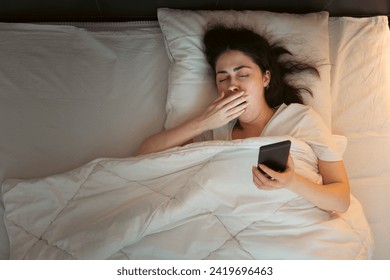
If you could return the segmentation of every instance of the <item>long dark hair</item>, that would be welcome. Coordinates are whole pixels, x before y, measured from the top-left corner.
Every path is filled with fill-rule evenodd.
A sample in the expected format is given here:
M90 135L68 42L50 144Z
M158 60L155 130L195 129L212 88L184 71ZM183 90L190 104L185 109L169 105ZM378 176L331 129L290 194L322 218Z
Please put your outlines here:
M307 71L319 77L319 72L315 67L309 64L296 61L292 58L292 54L284 47L276 43L271 44L263 37L248 28L242 27L229 27L218 24L212 24L205 32L203 39L206 57L208 62L215 72L216 62L220 55L226 51L231 50L241 51L250 57L260 68L264 75L268 69L271 74L271 78L269 86L266 91L265 98L269 106L274 108L284 103L286 104L297 103L303 104L302 91L306 91L311 95L313 95L309 88L295 86L291 82L290 75L293 74Z

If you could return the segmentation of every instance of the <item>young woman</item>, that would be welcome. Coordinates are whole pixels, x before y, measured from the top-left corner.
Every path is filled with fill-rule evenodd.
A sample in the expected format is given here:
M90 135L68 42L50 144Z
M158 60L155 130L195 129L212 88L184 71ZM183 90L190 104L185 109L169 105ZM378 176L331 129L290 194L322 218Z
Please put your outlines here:
M263 136L289 135L302 140L309 144L318 158L318 168L323 180L323 184L317 184L310 181L302 175L295 172L293 158L289 156L287 168L283 173L276 172L266 166L260 166L272 179L264 175L254 165L252 169L254 185L261 190L270 190L280 188L287 188L299 194L323 210L344 212L348 209L350 202L350 193L348 180L341 156L337 153L331 133L318 115L310 107L303 105L301 94L303 90L311 94L311 90L297 88L287 82L285 78L288 75L303 71L308 71L318 76L318 71L312 66L292 60L286 60L286 56L291 57L289 51L283 47L276 45L270 45L266 39L249 29L243 28L230 28L222 26L215 26L208 29L204 36L205 53L208 61L215 73L215 79L220 96L210 104L202 114L190 121L179 126L153 135L145 140L140 147L137 154L146 154L189 143L193 141L222 140L229 140Z

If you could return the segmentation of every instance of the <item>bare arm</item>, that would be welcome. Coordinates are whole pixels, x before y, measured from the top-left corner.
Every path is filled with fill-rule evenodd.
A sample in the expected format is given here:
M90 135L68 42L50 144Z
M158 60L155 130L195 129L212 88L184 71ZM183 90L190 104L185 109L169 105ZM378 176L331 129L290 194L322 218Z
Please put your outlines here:
M195 121L192 121L168 130L166 130L161 132L153 135L144 140L143 142L136 152L136 155L148 154L149 153L161 151L169 148L184 145L192 142L193 138L201 133L202 133L199 127Z
M350 191L348 179L344 165L342 161L337 161L333 162L318 160L319 171L323 178L323 184L317 184L312 182L300 175L294 172L294 163L290 155L287 168L285 172L281 173L276 172L269 168L261 164L261 169L271 176L275 178L275 180L271 180L266 177L254 167L252 171L255 185L260 189L273 189L286 187L295 192L304 197L315 205L322 209L330 211L345 212L348 208L350 204Z
M227 96L223 93L213 102L208 106L204 113L196 118L174 128L155 134L144 140L144 141L136 152L136 155L146 154L161 151L170 148L183 145L191 142L194 137L206 131L220 127L242 114L247 106L246 97L243 96L244 92L237 92L237 93Z

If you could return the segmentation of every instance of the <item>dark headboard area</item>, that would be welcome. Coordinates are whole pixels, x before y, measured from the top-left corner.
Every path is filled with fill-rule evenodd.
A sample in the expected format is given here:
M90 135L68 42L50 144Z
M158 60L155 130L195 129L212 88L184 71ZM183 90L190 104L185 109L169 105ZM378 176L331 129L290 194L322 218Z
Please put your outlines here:
M203 10L224 10L228 9L243 10L265 10L277 12L302 13L324 11L328 11L331 16L352 16L357 17L381 15L390 15L390 0L300 0L296 1L288 0L0 0L0 21L7 22L63 21L122 21L145 20L156 20L157 16L157 9L161 7L180 9Z

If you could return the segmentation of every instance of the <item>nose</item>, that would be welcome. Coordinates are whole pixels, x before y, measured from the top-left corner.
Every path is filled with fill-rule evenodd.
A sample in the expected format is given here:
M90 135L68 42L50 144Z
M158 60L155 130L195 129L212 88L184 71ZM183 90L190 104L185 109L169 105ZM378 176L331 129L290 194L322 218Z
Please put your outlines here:
M233 84L231 84L230 86L229 84L228 91L229 93L233 93L238 92L239 88L237 85Z

